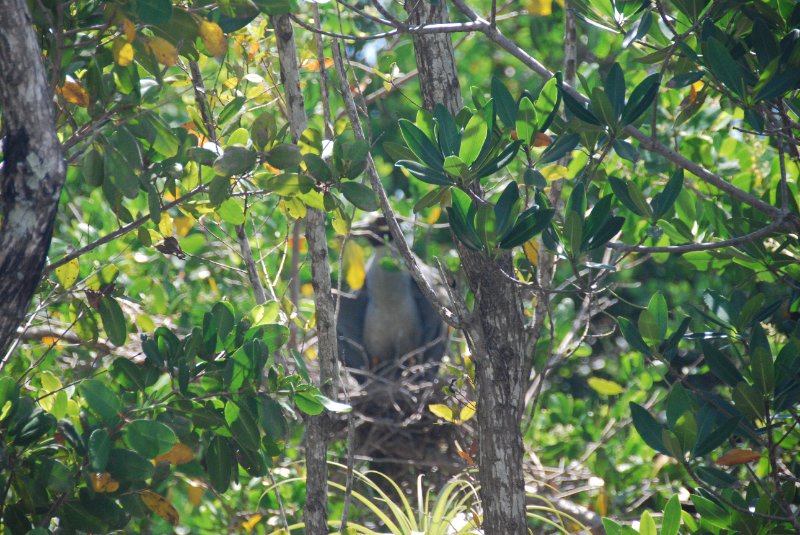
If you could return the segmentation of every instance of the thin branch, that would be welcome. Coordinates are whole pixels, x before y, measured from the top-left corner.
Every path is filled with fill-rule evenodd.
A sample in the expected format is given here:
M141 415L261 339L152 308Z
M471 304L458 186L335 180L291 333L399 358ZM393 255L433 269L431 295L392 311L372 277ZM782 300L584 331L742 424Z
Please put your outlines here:
M788 216L783 216L778 220L756 231L737 237L716 242L702 243L695 243L667 246L652 246L630 245L622 243L614 242L607 244L608 248L629 252L652 253L661 253L684 254L690 252L711 250L734 246L756 240L764 237L778 230L787 224Z
M151 218L149 213L136 220L102 237L97 240L66 255L54 262L47 265L44 269L44 273L46 274L76 258L78 258L102 245L106 244L146 223ZM162 206L162 211L167 210L181 203L190 199L199 193L205 191L207 186L202 184L197 186L189 192L173 201Z

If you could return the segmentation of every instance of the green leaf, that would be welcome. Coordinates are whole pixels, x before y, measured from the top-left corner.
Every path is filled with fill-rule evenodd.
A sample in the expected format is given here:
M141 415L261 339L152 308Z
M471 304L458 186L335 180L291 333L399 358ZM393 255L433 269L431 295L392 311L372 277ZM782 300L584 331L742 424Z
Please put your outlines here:
M172 128L160 117L154 114L147 114L145 118L155 133L153 140L152 147L158 153L166 158L170 158L176 156L180 147L180 143Z
M437 171L421 164L415 161L407 160L400 160L395 163L395 166L405 169L413 176L424 182L436 185L441 185L450 186L455 184L455 182L441 171Z
M664 297L660 292L656 292L651 298L647 309L652 315L655 320L659 339L663 339L666 337L668 317L668 309L666 301Z
M409 149L427 166L437 171L441 171L443 166L444 158L439 150L424 133L416 125L405 119L400 119L399 124L401 134Z
M733 390L732 397L736 409L752 421L763 419L765 415L765 400L763 395L755 388L742 380Z
M683 169L678 169L673 174L662 192L656 194L653 198L650 203L653 213L653 219L657 220L667 213L672 207L674 203L681 191L684 179L684 173Z
M158 25L168 23L172 15L172 4L171 0L138 0L135 4L137 16L145 23L149 24Z
M611 143L614 150L618 156L635 164L640 158L638 151L631 143L620 139L616 139Z
M345 198L358 208L364 211L369 212L377 210L379 206L375 194L371 188L360 183L352 181L346 181L341 183L339 187Z
M474 214L472 202L468 195L462 191L454 188L451 193L452 206L447 208L447 212L451 227L457 238L467 246L474 250L481 250L481 242L476 231L474 223Z
M750 369L754 384L762 394L768 397L772 396L775 382L773 361L770 352L761 347L751 347L750 356Z
M258 149L263 149L274 140L277 132L277 126L271 113L266 110L264 109L252 123L250 132L251 138Z
M121 401L114 392L99 380L95 379L90 379L82 383L79 388L88 407L94 412L102 418L104 422L110 425L116 424L119 420L119 414L122 408Z
M635 88L623 109L621 123L623 126L635 122L651 105L657 96L660 84L660 76L657 72L646 78Z
M649 510L645 510L640 517L639 535L657 535L657 530L655 522L650 514Z
M116 346L120 346L124 345L127 339L127 326L125 318L120 306L114 298L109 296L102 296L99 306L99 311L102 321L110 342Z
M104 157L103 162L105 175L109 178L110 182L127 198L134 199L138 196L139 190L139 181L131 165L118 150L111 146L107 145L104 149Z
M234 453L227 438L220 436L215 436L211 439L204 458L206 471L209 476L209 482L216 491L221 493L226 491L230 484L234 462Z
M124 428L124 435L125 443L131 448L146 458L151 459L170 450L177 440L177 438L173 430L164 424L157 421L144 419L130 421Z
M744 97L745 93L744 74L741 68L733 58L727 47L714 37L709 37L703 44L704 60L706 64L717 79L721 82L730 90L740 97Z
M646 444L655 450L668 455L672 455L667 450L664 444L662 436L663 427L659 424L645 408L631 401L629 405L634 426L636 430Z
M727 419L705 436L701 436L692 450L692 456L701 457L710 453L725 442L737 429L741 420L739 416L733 416Z
M480 111L473 115L467 123L463 133L458 155L461 160L470 167L476 161L486 140L488 131L488 125L484 116Z
M460 148L461 138L461 134L453 116L441 103L437 103L434 112L433 118L437 126L437 137L440 151L445 157L457 155ZM396 159L408 159L407 155Z
M712 526L721 529L727 529L731 526L732 518L732 514L726 509L712 501L696 494L691 495L691 500L704 522L708 522Z
M575 211L569 210L566 214L563 236L570 249L570 252L574 255L579 253L583 238L583 223L582 216Z
M617 124L617 116L607 94L599 87L595 87L592 91L590 101L591 99L591 109L594 115L600 118L604 124L614 129Z
M519 204L519 189L516 181L510 181L500 196L494 208L494 215L496 227L496 231L499 236L503 236L510 227L513 220L512 216L515 216L515 209Z
M550 223L554 214L554 209L539 209L537 206L526 210L520 214L511 230L500 241L499 246L504 249L510 249L526 242L545 229Z
M476 172L476 178L481 179L491 175L501 170L514 159L521 145L521 141L515 141L505 147L497 157L489 161L478 170Z
M617 320L621 333L632 349L638 351L647 355L651 354L651 350L642 338L641 334L639 332L627 318L618 317Z
M283 174L272 176L266 179L263 184L264 189L275 193L280 196L292 196L307 193L313 189L315 181L306 175L295 173L283 173Z
M215 172L224 177L229 177L235 175L240 175L251 171L255 165L257 160L257 156L255 152L243 146L233 145L226 148L223 154L215 161L213 165Z
M112 448L110 452L106 469L114 479L120 482L132 482L143 481L151 477L154 471L154 467L150 460L147 459L135 452L124 448Z
M246 102L246 98L241 96L233 99L226 105L220 113L217 119L217 123L220 127L225 125L233 119L243 112L243 107Z
M643 215L640 211L638 207L633 201L628 191L627 181L617 178L612 176L608 178L609 184L616 198L628 209L639 215Z
M744 380L741 374L733 363L722 353L708 342L704 341L701 343L703 351L704 359L710 370L714 375L732 387L734 387Z
M571 113L576 118L586 123L597 126L601 126L602 124L600 120L596 117L594 113L577 100L566 91L562 89L561 96L565 105L565 109Z
M96 472L104 472L107 465L111 449L111 443L107 431L103 429L95 429L90 436L87 442L89 459L92 470Z
M506 129L510 129L515 128L515 122L517 118L517 105L511 94L501 80L493 76L491 82L491 94L497 115L500 119Z
M678 535L681 522L681 506L679 496L675 493L668 501L664 508L661 530L660 531L660 535Z
M238 416L234 422L229 426L234 439L242 448L253 451L259 451L261 443L261 436L256 418L245 404L239 406Z
M301 151L299 146L292 144L279 144L274 147L264 155L265 160L271 165L282 170L299 165L303 158Z
M216 211L220 218L227 223L234 225L242 225L245 221L245 216L242 199L230 198L220 204Z
M348 413L353 409L350 405L338 402L330 399L320 394L315 395L315 397L328 411L336 413Z
M575 149L580 141L580 135L576 133L567 133L559 136L554 143L547 147L540 157L537 163L540 166L557 161L568 153Z
M537 115L535 107L532 101L527 97L523 97L519 104L519 109L516 117L515 126L518 138L527 145L530 144L533 136L537 131Z
M12 415L17 405L19 398L19 387L16 380L9 376L0 378L0 423Z
M625 101L625 80L623 70L616 61L609 71L604 83L605 92L610 102L613 111L613 115L615 119L619 118L624 107Z
M324 405L312 394L305 392L297 392L294 396L294 401L298 409L304 413L312 416L320 414L324 411Z
M559 87L561 84L561 74L557 73L545 83L535 101L534 106L539 117L545 117L539 127L540 131L545 132L550 126L558 113L561 101L561 94Z
M625 222L625 217L615 216L605 221L601 227L593 234L587 238L587 236L584 236L585 244L584 250L588 251L600 247L605 246L621 229Z

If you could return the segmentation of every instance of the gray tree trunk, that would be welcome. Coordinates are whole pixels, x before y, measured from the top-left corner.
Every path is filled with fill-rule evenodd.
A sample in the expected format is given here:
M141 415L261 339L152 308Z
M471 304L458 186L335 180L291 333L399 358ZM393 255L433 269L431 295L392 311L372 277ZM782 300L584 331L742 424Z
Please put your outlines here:
M466 328L471 343L478 381L477 417L479 449L478 462L484 532L493 535L520 535L528 533L525 511L524 479L522 466L523 446L520 427L523 411L525 388L528 380L532 359L526 340L522 301L518 288L503 274L512 272L511 255L505 254L494 260L459 245L458 250L463 268L475 297L474 315ZM450 34L413 35L419 74L419 79L425 107L430 110L439 102L454 114L462 108L462 100ZM447 22L446 4L443 0L433 4L420 0L406 0L406 6L411 24L425 24Z
M319 385L325 395L331 395L331 383L335 376L337 352L335 310L331 287L326 231L326 216L324 212L309 207L306 222L306 237L308 242L314 292L317 336L318 340L318 356L320 367ZM308 417L306 431L306 502L304 508L304 519L306 532L314 535L327 533L327 414ZM272 19L276 31L281 72L281 79L284 87L290 129L293 141L297 141L307 124L300 83L296 48L291 20L288 16L280 15Z
M50 92L42 62L42 55L25 0L0 0L0 111L2 115L2 150L4 159L0 173L0 359L12 342L16 329L23 319L41 277L50 243L61 190L65 176L65 163L54 125L53 96Z

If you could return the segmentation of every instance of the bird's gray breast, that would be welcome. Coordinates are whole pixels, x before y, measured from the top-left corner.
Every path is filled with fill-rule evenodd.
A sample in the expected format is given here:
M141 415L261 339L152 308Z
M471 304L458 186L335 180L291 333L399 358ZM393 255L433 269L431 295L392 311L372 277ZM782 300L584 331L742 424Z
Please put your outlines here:
M423 343L423 338L420 314L412 292L412 281L409 274L403 270L395 271L388 271L374 264L368 271L366 282L369 296L365 317L364 332L364 347L373 365L388 362L396 362L419 348Z

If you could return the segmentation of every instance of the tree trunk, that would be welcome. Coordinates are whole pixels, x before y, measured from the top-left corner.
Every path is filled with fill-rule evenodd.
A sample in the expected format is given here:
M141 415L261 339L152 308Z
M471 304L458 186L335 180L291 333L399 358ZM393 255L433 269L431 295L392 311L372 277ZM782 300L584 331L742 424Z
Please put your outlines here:
M518 289L505 273L512 273L511 257L507 253L494 260L459 245L459 255L471 289L476 296L472 323L465 328L471 341L478 382L477 416L479 449L478 460L480 490L483 512L483 528L486 534L519 535L528 533L525 511L524 475L522 467L523 445L520 427L523 411L525 390L532 360L526 342L522 301ZM419 73L419 79L425 107L430 110L438 103L443 103L453 115L461 109L462 102L452 44L449 34L413 35ZM438 2L434 5L421 1L407 0L406 6L411 24L426 24L447 22L445 2Z
M50 243L61 190L65 176L65 165L55 128L52 100L45 74L41 53L26 2L22 0L0 0L0 108L2 112L3 160L0 176L0 359L11 343L17 327L22 321L41 277Z
M314 292L319 365L320 369L319 385L325 395L331 396L337 358L337 348L335 310L331 289L330 273L326 233L326 213L313 208L308 208L306 223L306 236L308 242ZM304 519L306 532L312 534L327 534L327 413L308 417L306 435L306 502L304 508ZM282 81L286 97L290 131L294 142L298 140L307 123L300 83L296 48L291 21L287 15L272 17L277 36Z
M412 34L424 108L432 111L437 103L442 103L455 116L463 106L450 33ZM409 15L408 22L414 26L418 25L448 22L446 2L442 0L432 3L425 0L406 0L405 7Z

